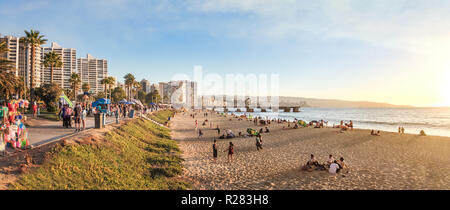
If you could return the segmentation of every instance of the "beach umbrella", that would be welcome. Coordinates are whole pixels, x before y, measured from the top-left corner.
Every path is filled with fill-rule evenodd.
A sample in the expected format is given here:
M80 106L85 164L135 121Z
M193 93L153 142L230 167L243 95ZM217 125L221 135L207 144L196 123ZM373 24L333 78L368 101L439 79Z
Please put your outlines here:
M126 102L125 104L131 105L132 104L136 104L134 102L130 101Z
M136 104L140 106L144 106L140 100L136 99L131 99L130 101L135 103Z
M120 102L119 100L119 104L126 104L128 101L124 99L123 98Z

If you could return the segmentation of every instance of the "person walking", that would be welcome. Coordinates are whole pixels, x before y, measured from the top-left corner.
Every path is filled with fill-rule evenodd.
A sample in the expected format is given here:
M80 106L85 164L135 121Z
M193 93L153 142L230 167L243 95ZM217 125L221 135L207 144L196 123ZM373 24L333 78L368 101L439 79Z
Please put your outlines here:
M258 134L256 137L256 143L257 151L264 149L262 147L262 139L261 134Z

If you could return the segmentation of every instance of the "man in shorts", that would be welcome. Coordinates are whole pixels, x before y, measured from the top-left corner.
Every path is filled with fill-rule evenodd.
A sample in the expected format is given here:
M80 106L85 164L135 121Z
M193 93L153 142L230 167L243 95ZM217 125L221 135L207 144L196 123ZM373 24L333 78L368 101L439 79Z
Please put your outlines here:
M80 104L78 103L77 103L75 108L74 109L74 114L75 128L76 128L75 132L77 132L81 131L81 116L82 108Z

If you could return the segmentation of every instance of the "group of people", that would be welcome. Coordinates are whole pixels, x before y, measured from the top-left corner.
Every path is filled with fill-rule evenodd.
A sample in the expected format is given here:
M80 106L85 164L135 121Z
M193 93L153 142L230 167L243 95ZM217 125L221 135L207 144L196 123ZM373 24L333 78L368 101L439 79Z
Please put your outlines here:
M349 172L349 167L345 162L343 157L340 157L339 160L335 160L332 154L329 155L328 160L324 163L320 163L316 160L314 155L312 153L310 156L310 160L308 160L306 164L301 167L301 170L306 171L310 171L319 170L323 171L328 170L329 173L334 174L339 173L343 171L347 173Z
M232 162L233 160L234 148L234 144L231 142L229 142L229 145L227 149L222 152L228 152L228 157L227 155L228 161L228 162ZM213 152L213 161L215 162L217 161L218 153L218 149L216 144L217 142L217 140L214 140L214 142L212 146Z

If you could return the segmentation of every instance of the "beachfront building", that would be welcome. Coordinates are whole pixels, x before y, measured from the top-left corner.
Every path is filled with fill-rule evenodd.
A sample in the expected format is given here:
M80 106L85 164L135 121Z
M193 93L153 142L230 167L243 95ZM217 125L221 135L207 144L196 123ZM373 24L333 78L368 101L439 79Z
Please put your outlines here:
M53 67L53 82L57 84L62 88L71 88L71 85L69 81L71 77L72 73L76 73L76 67L77 63L76 56L76 49L70 48L64 48L60 46L55 42L52 42L51 47L43 47L41 51L41 60L43 61L46 53L53 52L61 56L63 64L63 68L59 68ZM42 64L42 76L41 81L44 83L50 83L51 73L50 67L45 67Z
M0 54L0 58L1 57L8 59L8 60L13 62L12 70L15 75L18 76L19 76L19 72L18 68L19 64L19 42L20 38L19 37L7 36L1 37L1 33L0 35L0 43L5 42L6 46L6 47L9 51L3 54Z
M142 79L140 83L141 85L142 90L146 93L149 93L151 90L151 85L149 81L145 79Z
M180 81L170 81L169 84L170 103L173 105L186 108L189 109L193 108L196 104L197 96L197 83L192 81L182 80Z
M159 85L155 83L153 84L151 84L150 88L150 92L152 92L157 91L160 95Z
M94 94L96 94L104 90L102 83L101 85L101 80L107 77L108 76L107 71L108 67L106 59L97 59L92 56L88 53L86 58L78 58L77 61L77 65L78 73L80 74L82 83L87 83L91 86L90 92Z
M31 78L31 74L33 74L34 78L34 87L40 87L42 83L41 78L42 78L42 74L41 53L41 47L37 47L35 48L35 52L34 59L35 57L34 66L34 72L31 72L31 57L32 51L30 46L23 43L19 42L19 47L18 52L19 50L18 56L19 54L18 63L19 61L18 70L18 75L23 77L25 81L24 81L27 86L30 87Z
M170 102L170 98L169 83L165 82L159 82L159 94L161 97L163 105L164 104L169 104Z

